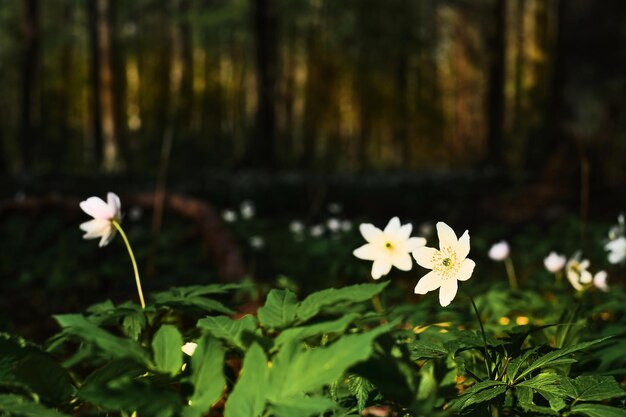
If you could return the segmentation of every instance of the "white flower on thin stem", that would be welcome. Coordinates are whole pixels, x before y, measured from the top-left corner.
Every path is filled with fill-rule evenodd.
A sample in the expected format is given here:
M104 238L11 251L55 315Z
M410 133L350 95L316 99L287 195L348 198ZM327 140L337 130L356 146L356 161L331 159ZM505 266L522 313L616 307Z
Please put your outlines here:
M567 262L566 267L566 276L571 285L578 291L583 290L585 285L592 283L593 279L592 274L588 270L590 264L589 260L580 260L578 253L571 259Z
M608 275L606 271L603 270L596 273L593 278L593 285L600 290L606 293L609 289L607 282Z
M240 206L240 211L242 218L247 220L253 218L256 212L256 210L254 205L251 201L245 200L247 201L242 202Z
M303 233L304 229L304 225L301 221L293 220L289 225L289 230L294 234L299 234Z
M605 246L605 250L609 251L608 258L609 262L613 264L617 264L626 261L626 237L622 236L608 242Z
M182 353L183 351L186 355L191 356L193 355L197 347L197 344L193 342L187 342L181 347Z
M336 218L329 218L326 223L327 227L330 231L334 233L339 231L341 228L341 221Z
M410 271L413 265L410 254L412 252L418 248L425 245L426 241L424 238L414 237L410 237L412 230L412 224L401 225L400 221L398 217L393 217L388 223L384 230L380 230L371 224L361 224L359 228L362 235L368 243L354 250L353 254L360 259L373 261L371 274L374 279L378 279L387 274L391 271L392 266L404 271Z
M453 229L443 222L438 222L436 226L440 249L425 247L419 248L413 252L413 256L419 265L432 270L420 279L414 290L415 294L424 294L439 289L439 303L444 307L450 304L456 295L458 288L458 281L465 281L470 278L475 267L475 262L467 258L470 250L470 240L468 230L458 239Z
M324 231L324 226L320 224L316 224L318 225L314 225L311 227L309 233L310 231L311 236L315 237L319 237L323 235L325 230Z
M557 273L563 269L567 261L567 259L564 255L560 255L553 251L547 256L549 257L544 258L544 265L547 270L552 273Z
M116 229L111 222L114 220L121 223L121 203L119 198L115 193L109 192L107 195L107 203L98 197L90 197L80 203L80 207L84 212L93 217L92 220L85 222L80 225L80 229L86 232L83 236L84 239L91 239L100 238L99 247L105 246L115 237Z
M504 240L497 243L492 246L489 251L488 255L492 260L497 261L502 261L509 257L510 252L510 248L508 243Z
M232 223L236 221L237 219L237 213L234 211L229 209L222 211L222 217L224 221L228 223Z

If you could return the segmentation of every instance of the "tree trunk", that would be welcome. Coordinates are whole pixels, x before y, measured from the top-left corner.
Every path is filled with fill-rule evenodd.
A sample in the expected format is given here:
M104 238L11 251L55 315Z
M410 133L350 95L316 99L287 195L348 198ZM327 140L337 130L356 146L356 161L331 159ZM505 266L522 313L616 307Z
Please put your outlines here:
M190 131L193 111L194 99L193 81L194 77L193 68L194 68L193 53L193 41L192 28L190 22L190 0L179 0L178 6L179 22L178 27L180 46L180 61L181 71L180 88L178 104L178 126L181 133L187 135Z
M26 171L31 165L33 157L33 148L35 140L34 102L37 83L37 78L39 59L39 23L38 18L39 4L38 0L24 0L25 12L23 24L24 46L24 52L22 64L21 96L22 98L20 114L20 121L18 130L19 146L21 154L21 168Z
M275 107L276 69L277 56L275 27L277 23L272 0L252 0L252 5L256 51L257 100L257 110L255 124L255 134L250 148L249 161L255 166L262 168L271 169L275 168L276 112Z
M100 73L101 67L98 46L100 44L98 26L98 10L96 0L86 0L87 6L89 41L89 47L91 54L90 66L91 114L91 124L92 148L94 159L94 164L98 166L102 166L103 156L103 144L102 121L101 115L102 111L99 83L101 77Z
M494 11L494 26L489 36L488 45L492 53L489 71L487 102L488 130L486 156L486 163L491 166L500 167L504 165L503 154L503 138L504 96L505 56L506 16L506 0L496 0Z

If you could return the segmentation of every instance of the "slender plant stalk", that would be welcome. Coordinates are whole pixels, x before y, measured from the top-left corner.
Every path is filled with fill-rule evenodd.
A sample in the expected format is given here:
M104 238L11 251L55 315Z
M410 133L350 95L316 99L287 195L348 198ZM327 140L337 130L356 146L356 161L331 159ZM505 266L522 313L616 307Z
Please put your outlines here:
M486 334L484 328L479 312L473 298L470 295L469 297L480 326L482 336L484 345L484 360L488 379L491 377L490 368L490 361L488 353Z
M517 279L514 267L512 261L508 256L504 261L505 266L509 283L511 289L516 290L518 287Z
M126 246L132 263L135 276L135 280L140 301L142 309L145 309L145 303L140 280L137 264L131 247L128 239L120 224L114 219L110 221L120 234Z
M373 306L375 310L378 314L382 314L384 310L382 304L379 294L377 294L373 296L372 301Z

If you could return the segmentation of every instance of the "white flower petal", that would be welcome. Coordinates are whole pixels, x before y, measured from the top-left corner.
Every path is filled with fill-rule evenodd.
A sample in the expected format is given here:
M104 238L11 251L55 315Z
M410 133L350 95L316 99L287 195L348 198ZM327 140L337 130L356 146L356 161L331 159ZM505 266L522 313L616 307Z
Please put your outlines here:
M431 271L421 278L415 287L414 292L417 294L425 294L431 291L433 291L440 287L443 281L439 275L433 271Z
M111 192L110 191L107 195L107 202L109 207L111 207L114 212L114 218L118 220L122 219L121 218L121 203L120 199L115 193Z
M192 356L197 348L197 344L193 342L186 342L181 348L181 349L186 355L191 356Z
M388 260L384 260L378 259L373 262L371 274L372 274L373 279L378 279L383 276L387 274L388 274L391 269L391 264Z
M406 249L408 252L412 252L421 247L425 246L426 242L427 242L425 238L419 237L412 237L407 240L406 245Z
M379 256L380 252L374 245L368 243L354 250L353 253L354 256L360 259L367 260L375 260Z
M593 281L593 277L591 273L589 271L585 270L583 271L581 271L579 282L583 284L588 284L592 282Z
M469 232L467 229L460 238L459 237L457 248L457 254L460 258L464 258L469 254L470 250L470 241Z
M109 244L110 242L114 237L116 233L116 229L112 228L108 231L108 233L103 235L99 243L99 247L103 247Z
M388 223L384 230L384 233L389 234L396 234L400 231L401 225L400 221L398 217L393 217Z
M465 258L467 259L464 259L459 269L457 274L456 279L460 281L464 281L468 280L471 276L475 267L475 263L473 260L469 259Z
M115 213L112 207L111 207L100 198L98 197L91 197L86 200L80 203L80 208L89 215L97 219L103 219L108 220L114 217Z
M436 225L437 230L440 244L440 248L449 247L454 248L452 249L457 250L458 244L457 236L456 235L452 228L443 222L438 222Z
M412 254L417 263L421 266L428 269L433 269L434 261L440 252L436 249L423 246L425 247L420 247L415 250Z
M366 241L371 242L381 236L383 232L379 229L373 225L368 223L364 223L359 226L359 229L362 235L365 239Z
M79 226L81 230L85 231L84 239L91 239L103 236L103 235L107 234L111 226L109 220L97 219L93 219L83 223Z
M393 266L403 271L409 271L411 270L413 265L411 257L409 253L403 253L399 254L395 257L394 258L392 262Z
M456 279L446 279L442 284L439 291L439 296L440 306L444 307L448 306L455 297L458 289L458 283Z
M410 237L412 230L412 224L408 223L406 224L401 226L398 231L397 233L399 238L403 240L408 240Z

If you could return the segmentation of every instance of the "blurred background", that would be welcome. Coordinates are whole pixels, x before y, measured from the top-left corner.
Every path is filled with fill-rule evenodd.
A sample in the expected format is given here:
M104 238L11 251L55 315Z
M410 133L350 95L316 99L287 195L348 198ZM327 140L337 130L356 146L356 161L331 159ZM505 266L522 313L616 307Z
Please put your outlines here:
M362 242L355 227L359 220L375 221L381 227L394 214L425 227L440 219L461 227L485 227L485 249L491 240L529 229L539 240L553 223L563 238L567 224L574 240L541 245L572 250L585 246L588 221L604 224L596 233L602 236L626 204L626 8L624 0L321 0L0 0L0 224L3 238L1 279L15 290L45 284L38 300L30 292L26 305L40 306L53 289L67 296L68 280L80 288L72 297L78 305L95 292L115 293L115 279L101 280L127 270L128 265L111 266L111 256L123 250L80 243L78 200L115 190L121 196L133 238L146 245L137 255L163 286L182 281L181 262L200 281L214 273L215 260L228 257L214 240L234 232L232 247L243 271L259 271L271 280L280 274L325 275L327 283L350 272L351 249ZM294 219L302 222L304 236L329 234L328 218L355 223L350 236L312 245L308 264L281 249L293 238L287 228ZM252 201L258 223L219 222L225 209L238 212L243 201ZM167 200L171 194L194 197L194 201ZM196 226L209 218L218 230ZM46 309L73 308L69 300ZM341 247L350 247L339 259L332 254ZM127 297L126 281L122 281L119 298ZM209 210L193 213L194 202ZM258 250L276 251L257 257ZM336 203L340 211L328 211Z

